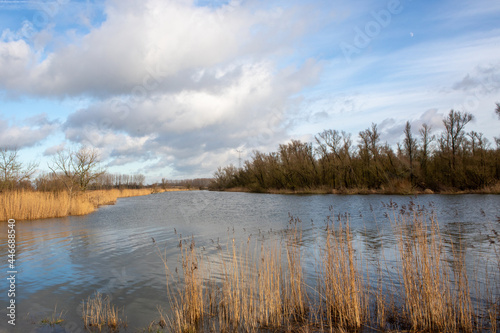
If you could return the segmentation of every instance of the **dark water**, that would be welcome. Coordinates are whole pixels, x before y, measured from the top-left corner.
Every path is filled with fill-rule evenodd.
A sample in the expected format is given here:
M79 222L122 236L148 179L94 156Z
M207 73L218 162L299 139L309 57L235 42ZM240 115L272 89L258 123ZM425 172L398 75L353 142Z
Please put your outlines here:
M98 291L111 297L114 304L123 309L128 322L127 332L134 332L145 327L158 317L157 306L168 307L164 267L157 250L165 251L170 271L178 267L179 243L181 238L189 242L193 239L207 258L220 258L219 244L223 249L232 238L238 244L245 244L249 238L254 244L271 239L279 239L289 223L289 214L301 219L303 265L306 276L312 277L318 264L318 248L324 239L325 222L328 216L348 213L357 254L368 262L384 256L388 263L393 260L395 240L390 221L385 214L392 212L383 205L392 200L398 204L397 211L413 202L415 206L436 214L441 231L450 242L460 242L466 251L469 265L476 267L476 258L495 263L497 259L495 252L500 245L494 242L494 232L500 232L500 195L423 195L416 197L373 195L366 196L314 195L300 196L192 191L194 192L170 192L141 197L119 199L116 205L102 207L96 212L87 216L16 222L17 243L16 324L15 329L7 323L6 308L7 304L7 223L3 224L0 238L2 283L0 283L0 303L3 309L0 321L0 332L85 332L81 315L81 301ZM41 320L54 314L55 308L58 314L63 311L64 324L53 328L41 325Z

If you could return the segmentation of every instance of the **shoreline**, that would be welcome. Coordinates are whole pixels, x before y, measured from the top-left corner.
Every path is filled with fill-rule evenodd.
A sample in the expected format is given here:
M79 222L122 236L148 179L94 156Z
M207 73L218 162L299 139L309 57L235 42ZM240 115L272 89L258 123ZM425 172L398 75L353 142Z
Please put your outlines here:
M346 195L370 195L374 194L379 195L404 195L408 196L417 195L428 195L432 194L451 195L478 194L491 194L496 195L500 194L500 184L476 190L449 190L435 191L428 189L374 189L360 188L340 189L342 190L323 188L313 188L293 190L287 189L257 189L257 190L246 187L236 187L219 190L212 190L210 191L227 192L258 193L272 194L295 195L331 194Z
M92 190L76 193L71 196L65 191L53 192L25 191L12 191L0 192L0 207L4 207L0 211L0 222L5 222L11 219L18 221L43 219L86 215L95 212L99 207L107 205L114 205L119 198L142 196L166 192L189 191L189 189L173 188L155 190L148 188L142 189L122 189Z

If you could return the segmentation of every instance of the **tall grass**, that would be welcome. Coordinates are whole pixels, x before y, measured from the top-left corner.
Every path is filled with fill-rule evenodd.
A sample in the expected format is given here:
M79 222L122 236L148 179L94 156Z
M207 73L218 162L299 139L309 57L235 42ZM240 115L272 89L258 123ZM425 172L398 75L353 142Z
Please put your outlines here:
M101 332L103 328L108 330L110 332L117 332L121 326L126 327L126 323L120 316L120 311L113 305L112 305L108 296L104 297L98 292L92 297L88 296L87 302L83 301L83 308L82 317L84 321L84 325L87 330L93 332Z
M124 197L139 196L151 194L151 189L112 189L110 190L96 190L76 193L71 196L66 191L54 192L24 191L10 191L0 192L0 221L7 221L8 219L25 220L61 217L72 215L83 215L91 213L98 207L102 205L114 204L118 198Z
M323 255L323 269L320 273L319 291L323 298L324 308L321 308L321 318L324 318L328 327L335 327L347 329L359 329L365 321L367 313L367 309L364 279L358 268L357 258L354 255L354 250L351 238L352 237L347 216L345 222L339 217L337 225L332 221L328 224L325 249Z
M446 258L442 239L437 222L432 216L427 220L419 212L414 212L411 217L411 223L406 222L407 216L401 215L394 221L397 232L398 247L401 261L400 275L402 279L403 291L403 322L414 330L449 332L461 331L468 332L473 331L473 318L470 291L463 253L459 253L456 249L452 249L453 257ZM449 258L452 262L451 266L447 264Z
M328 222L324 237L324 246L319 250L320 264L317 287L307 286L301 262L303 258L300 221L292 220L283 240L257 245L249 242L238 247L231 240L225 250L220 249L220 267L215 267L218 274L212 275L211 269L203 264L206 259L196 250L194 241L181 249L182 272L177 275L170 274L165 258L164 262L167 275L170 301L173 311L165 314L171 332L242 332L273 331L277 332L308 331L358 331L366 329L435 332L472 332L487 329L495 333L498 319L498 299L494 290L487 290L490 294L480 300L479 295L472 294L470 280L476 277L466 270L464 249L459 245L445 243L434 217L415 212L411 214L394 215L392 223L398 256L395 264L380 263L373 277L363 270L362 257L354 250L353 237L347 216ZM387 274L391 274L393 282L384 282ZM176 281L179 287L171 288ZM377 282L371 286L370 279Z

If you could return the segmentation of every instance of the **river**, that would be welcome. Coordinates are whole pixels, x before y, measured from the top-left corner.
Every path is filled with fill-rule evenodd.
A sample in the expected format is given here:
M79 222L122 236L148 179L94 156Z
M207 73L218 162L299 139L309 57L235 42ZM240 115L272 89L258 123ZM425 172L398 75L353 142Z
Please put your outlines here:
M393 211L386 206L391 200L399 205L395 212L413 205L436 215L442 234L451 241L459 242L466 251L469 265L474 266L476 257L495 263L499 244L495 243L494 232L500 232L500 195L420 195L415 197L388 195L285 195L191 191L187 192L168 192L146 196L119 199L115 205L102 207L90 215L73 217L16 222L16 327L9 325L5 313L0 320L0 332L85 332L81 317L82 301L97 291L110 296L114 304L123 309L128 323L127 332L134 332L145 327L158 316L157 306L168 307L164 266L157 250L166 253L167 262L172 272L178 267L179 243L194 240L198 249L208 258L215 258L231 239L235 239L237 244L243 244L250 239L258 243L280 238L289 224L290 216L299 218L302 231L302 263L306 275L313 277L317 263L318 247L322 241L327 217L348 213L355 248L359 256L368 261L375 260L383 255L391 262L395 243L390 218ZM0 268L3 276L7 276L7 223L4 223L0 240L0 248L3 255ZM40 324L43 319L51 316L55 312L63 312L64 323L52 327ZM0 303L6 312L8 283L5 277L0 285Z

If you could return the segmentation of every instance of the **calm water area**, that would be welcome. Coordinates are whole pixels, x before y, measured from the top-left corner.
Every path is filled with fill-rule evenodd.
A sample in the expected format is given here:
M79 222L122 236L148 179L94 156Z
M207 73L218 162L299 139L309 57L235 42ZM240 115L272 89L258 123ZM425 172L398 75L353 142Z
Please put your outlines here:
M102 207L92 214L84 216L16 222L17 261L16 292L16 327L7 324L6 309L8 301L7 223L2 223L0 241L1 264L0 303L3 309L0 321L0 332L85 332L81 318L82 302L97 291L110 296L113 304L123 309L128 323L127 332L136 332L158 318L157 306L168 307L165 272L158 250L166 253L169 269L173 272L179 266L180 242L187 245L193 238L197 248L209 261L223 259L226 245L234 239L236 244L257 244L281 239L283 232L289 225L290 215L299 218L302 231L302 264L306 278L313 279L318 266L320 249L324 241L325 227L328 216L348 213L356 253L363 262L372 262L384 257L388 266L395 260L395 238L389 217L394 212L386 206L391 200L398 205L397 212L413 203L415 208L426 209L429 214L434 213L439 223L440 231L447 242L461 244L466 254L467 265L480 271L483 264L497 264L499 245L495 240L495 232L500 232L500 195L420 195L414 197L389 195L284 195L191 191L187 192L169 192L147 196L119 199L115 205ZM64 322L56 327L42 326L42 319L51 316L55 309L63 314Z

